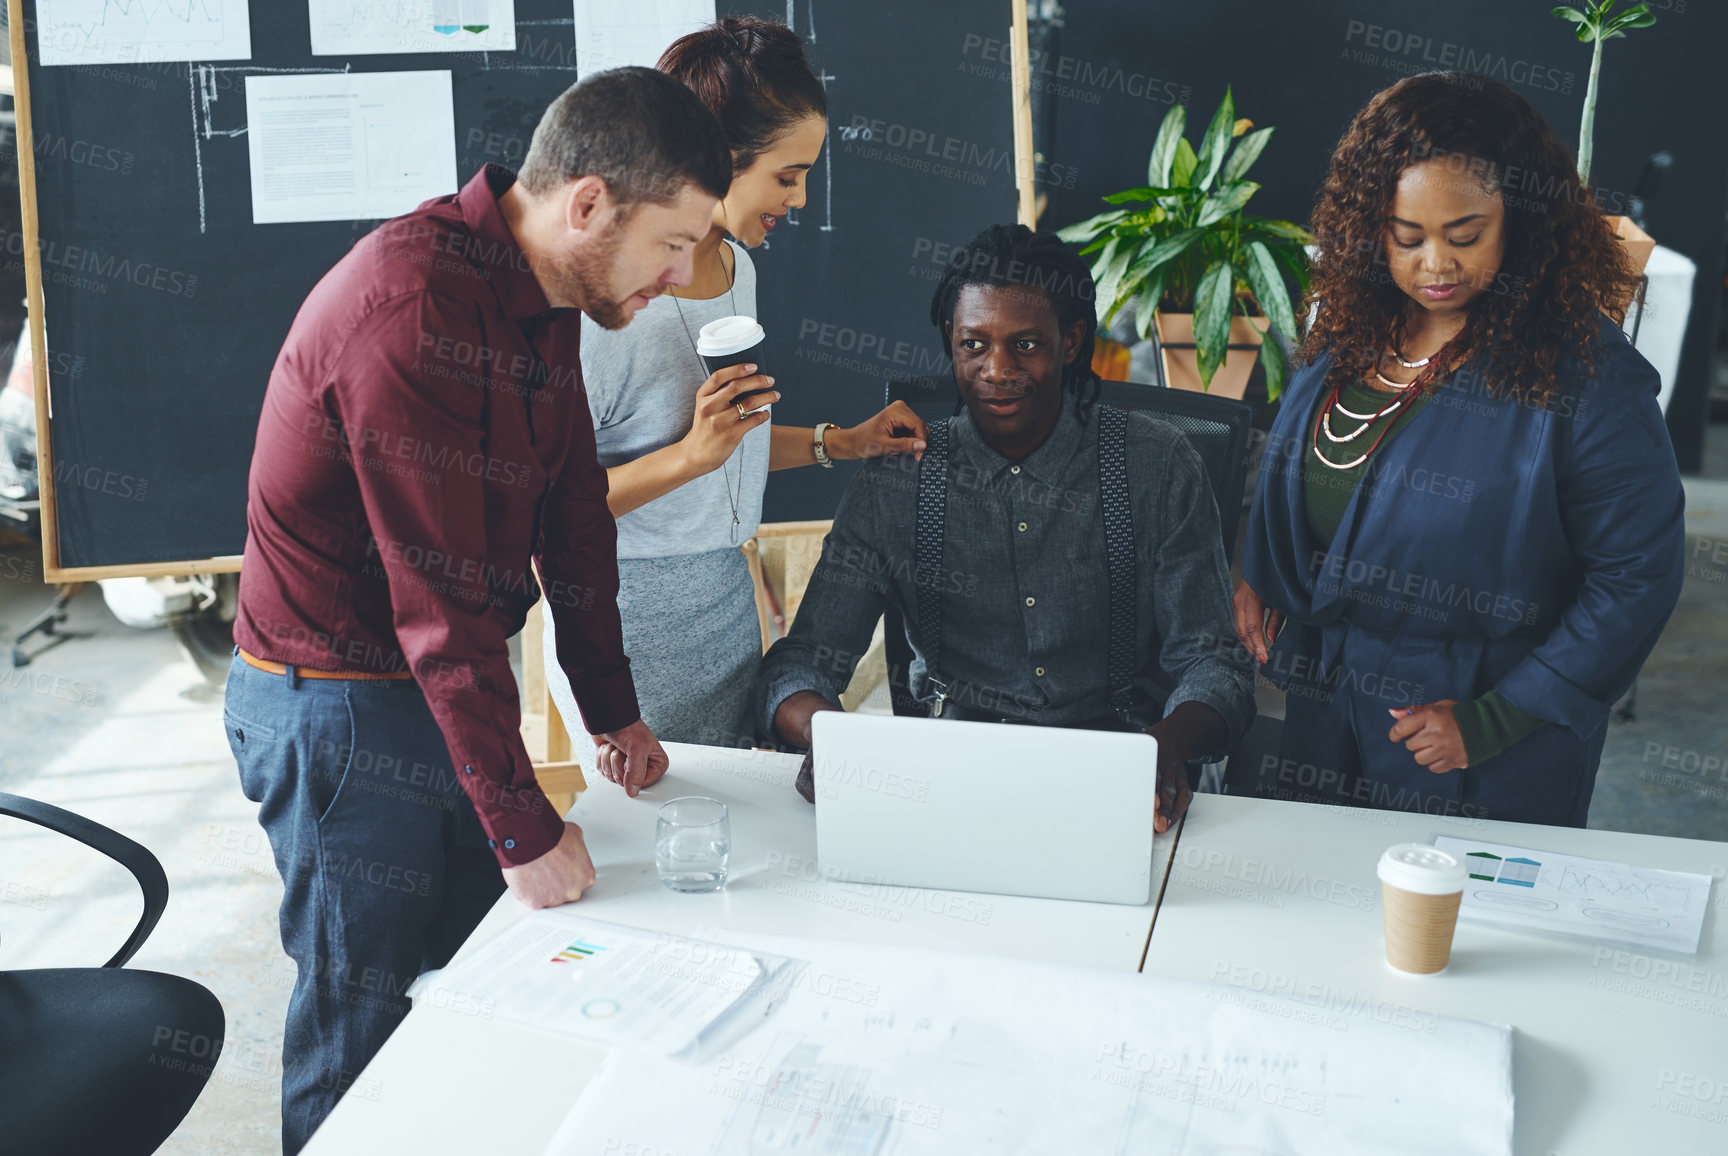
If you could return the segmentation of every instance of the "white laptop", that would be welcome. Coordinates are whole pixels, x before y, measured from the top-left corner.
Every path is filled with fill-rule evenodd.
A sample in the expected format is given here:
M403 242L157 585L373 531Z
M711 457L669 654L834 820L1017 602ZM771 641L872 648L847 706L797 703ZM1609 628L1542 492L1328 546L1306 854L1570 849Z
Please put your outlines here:
M823 877L851 882L1134 904L1151 899L1157 743L1150 735L836 712L821 712L812 718L818 852Z

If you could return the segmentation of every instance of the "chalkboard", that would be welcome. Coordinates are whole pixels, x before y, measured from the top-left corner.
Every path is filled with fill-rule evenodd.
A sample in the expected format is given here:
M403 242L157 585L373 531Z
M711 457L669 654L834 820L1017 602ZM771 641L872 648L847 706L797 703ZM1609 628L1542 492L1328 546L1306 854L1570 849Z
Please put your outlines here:
M246 479L263 392L280 345L307 291L377 220L257 225L253 224L244 80L281 73L451 71L459 181L490 160L515 168L546 104L577 78L572 0L516 0L516 51L340 57L312 55L307 0L251 0L249 61L41 67L37 49L37 0L9 0L14 58L30 62L19 104L19 156L25 204L23 228L8 234L6 260L29 272L39 392L51 409L41 449L45 574L50 580L236 569L245 538ZM1030 147L1017 145L1010 29L1024 30L1024 0L720 3L719 9L791 22L830 90L830 141L809 183L809 202L759 255L760 311L770 339L765 359L782 383L781 421L853 423L876 410L886 376L928 371L939 350L924 313L943 256L986 223L1016 218ZM774 479L767 506L770 519L830 516L847 473L843 469Z

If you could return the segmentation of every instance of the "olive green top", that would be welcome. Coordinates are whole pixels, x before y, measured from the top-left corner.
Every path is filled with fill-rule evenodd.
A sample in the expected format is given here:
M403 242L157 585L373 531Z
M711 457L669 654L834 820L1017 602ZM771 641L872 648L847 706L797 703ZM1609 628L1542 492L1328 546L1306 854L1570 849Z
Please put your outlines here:
M1544 726L1544 721L1524 713L1493 690L1475 699L1458 703L1453 709L1471 766L1492 757ZM1373 458L1347 469L1331 469L1312 461L1312 444L1303 450L1305 511L1311 533L1318 545L1329 547L1342 522L1346 510ZM1421 392L1390 413L1368 424L1368 428L1347 442L1335 443L1318 434L1320 450L1331 462L1351 462L1367 453L1384 431L1381 448L1396 437L1413 416L1429 402L1439 386ZM1376 414L1394 395L1353 379L1342 388L1338 400L1345 408L1360 414ZM1365 424L1361 420L1340 416L1334 408L1329 425L1334 436L1347 436ZM1330 390L1323 391L1319 406L1327 406ZM1307 428L1311 431L1320 414L1317 407Z

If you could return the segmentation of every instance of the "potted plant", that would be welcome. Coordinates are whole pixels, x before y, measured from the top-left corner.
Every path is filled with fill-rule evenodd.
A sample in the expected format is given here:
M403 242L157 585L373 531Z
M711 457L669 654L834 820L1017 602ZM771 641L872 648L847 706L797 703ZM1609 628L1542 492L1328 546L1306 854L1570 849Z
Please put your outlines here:
M1265 359L1268 399L1280 394L1285 371L1285 355L1273 334L1296 339L1294 309L1283 278L1288 275L1306 292L1310 233L1293 223L1245 214L1244 208L1261 185L1245 177L1274 132L1236 118L1232 92L1227 90L1196 150L1183 136L1187 111L1178 104L1167 112L1150 152L1147 186L1128 189L1102 199L1120 207L1058 231L1061 237L1097 254L1093 268L1100 322L1106 325L1126 306L1132 305L1136 331L1143 341L1157 325L1168 385L1241 397L1257 355Z
M1577 159L1578 174L1583 188L1589 189L1593 158L1593 130L1599 87L1599 77L1604 45L1607 39L1624 38L1626 29L1650 27L1657 19L1646 3L1637 3L1617 14L1612 11L1619 0L1588 0L1583 10L1563 5L1552 9L1553 15L1576 25L1576 39L1581 43L1593 43L1592 58L1582 111ZM1608 218L1638 272L1642 272L1655 246L1655 240L1624 215Z

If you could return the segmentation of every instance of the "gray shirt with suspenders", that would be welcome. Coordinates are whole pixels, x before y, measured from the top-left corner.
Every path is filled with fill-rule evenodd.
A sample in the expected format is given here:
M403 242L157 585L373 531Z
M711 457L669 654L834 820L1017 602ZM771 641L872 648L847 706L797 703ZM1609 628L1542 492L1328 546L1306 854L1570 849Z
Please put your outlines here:
M910 690L942 716L1074 727L1146 726L1183 701L1204 702L1225 719L1233 746L1255 716L1253 671L1234 634L1226 563L1215 502L1198 456L1176 429L1150 417L1094 405L1083 411L1070 399L1047 441L1018 464L987 446L965 412L932 427L925 459L887 458L866 463L845 493L791 631L766 655L754 689L757 724L770 736L779 703L802 689L838 701L886 606L902 614L913 651Z

